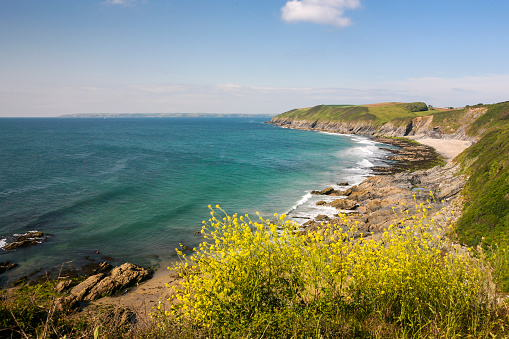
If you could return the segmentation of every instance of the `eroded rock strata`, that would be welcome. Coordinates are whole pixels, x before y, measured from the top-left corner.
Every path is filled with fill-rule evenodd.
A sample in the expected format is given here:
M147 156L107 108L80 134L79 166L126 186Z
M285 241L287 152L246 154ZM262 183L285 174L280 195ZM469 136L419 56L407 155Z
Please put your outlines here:
M412 219L411 216L420 213L423 207L437 211L446 206L458 217L461 212L460 198L459 194L467 179L462 175L458 175L459 165L451 162L443 167L437 166L430 169L411 172L404 172L388 175L378 175L366 179L360 184L339 193L342 197L327 203L321 201L317 203L338 208L338 212L347 212L344 218L337 218L331 219L327 217L318 216L302 225L307 230L314 230L322 227L322 223L337 225L341 227L349 227L357 224L357 233L366 235L379 233L391 225L400 224Z

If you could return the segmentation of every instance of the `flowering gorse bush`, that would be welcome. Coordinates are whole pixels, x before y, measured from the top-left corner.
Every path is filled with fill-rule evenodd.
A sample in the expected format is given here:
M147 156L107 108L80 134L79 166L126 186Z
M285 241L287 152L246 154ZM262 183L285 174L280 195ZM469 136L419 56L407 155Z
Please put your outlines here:
M302 232L298 225L277 214L272 221L260 217L254 221L247 216L229 215L218 207L211 210L211 219L203 225L202 232L206 240L190 257L178 250L182 260L174 269L180 273L182 279L173 296L171 308L158 314L160 318L170 319L177 324L191 324L218 336L282 336L303 335L318 336L355 335L357 324L376 319L377 326L369 325L369 336L379 336L386 327L397 328L392 332L404 337L427 336L454 337L467 333L476 334L487 333L494 324L483 320L491 314L493 295L488 268L484 267L482 259L476 258L467 250L446 239L437 220L441 215L430 218L426 209L420 206L418 216L401 215L384 233L366 236L357 231L354 225L342 228L336 225L323 225L318 231ZM344 215L343 224L348 224Z

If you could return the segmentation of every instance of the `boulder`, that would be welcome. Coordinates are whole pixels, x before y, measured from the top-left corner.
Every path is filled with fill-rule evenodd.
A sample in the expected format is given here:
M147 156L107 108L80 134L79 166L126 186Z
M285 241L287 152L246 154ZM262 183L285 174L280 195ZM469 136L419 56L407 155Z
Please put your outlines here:
M315 217L315 220L318 221L328 221L331 219L326 215L319 215Z
M331 187L329 187L321 191L312 190L311 194L316 195L328 195L337 196L342 194L342 192L338 191Z
M337 199L333 201L326 204L328 206L329 206L342 210L350 210L355 208L356 206L357 208L358 203L355 201L347 199Z

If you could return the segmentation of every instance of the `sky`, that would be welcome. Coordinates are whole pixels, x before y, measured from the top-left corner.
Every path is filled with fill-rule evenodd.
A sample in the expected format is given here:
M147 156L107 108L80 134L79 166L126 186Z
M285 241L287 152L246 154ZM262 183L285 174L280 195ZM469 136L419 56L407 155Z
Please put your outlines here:
M170 0L0 0L0 117L47 117L78 113L226 113L277 114L296 108L327 104L364 104L393 101L404 102L422 101L437 107L456 107L509 100L509 0Z

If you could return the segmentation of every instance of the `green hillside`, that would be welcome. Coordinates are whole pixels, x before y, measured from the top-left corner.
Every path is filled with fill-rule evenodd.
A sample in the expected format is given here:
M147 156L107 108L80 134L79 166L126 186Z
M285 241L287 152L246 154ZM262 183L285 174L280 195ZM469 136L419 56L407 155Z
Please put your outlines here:
M374 125L380 126L390 121L396 125L400 125L407 124L412 118L431 114L435 111L428 111L427 105L422 102L415 102L413 103L389 103L370 105L319 105L314 107L295 109L284 113L277 116L277 118L291 118L296 120L313 121L321 120L322 121L344 122L361 121L366 121L370 122Z
M457 229L460 239L470 245L477 245L484 238L484 243L491 245L496 244L509 244L509 102L506 102L487 106L487 112L474 122L466 132L473 135L481 131L483 135L478 142L466 150L460 157L463 172L470 176L463 192L465 199L464 212Z

